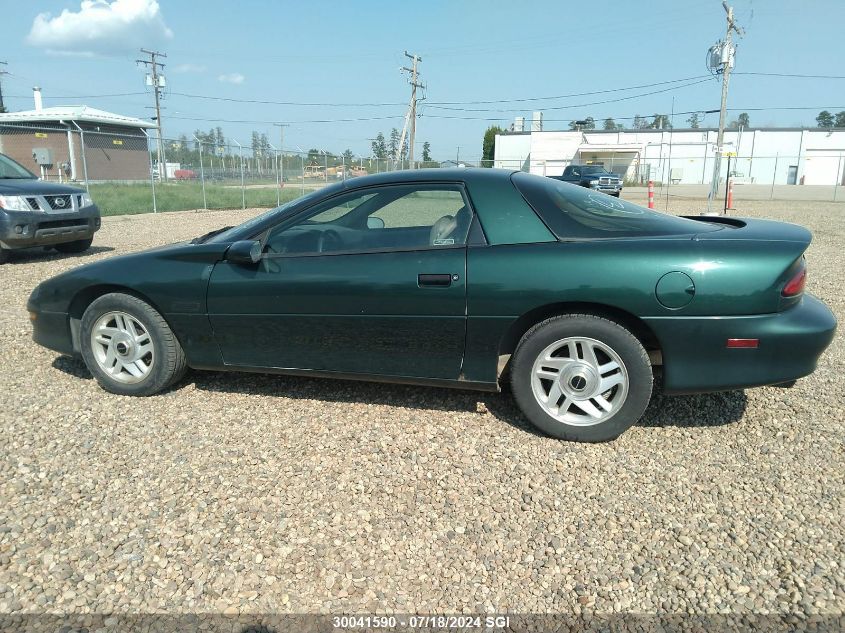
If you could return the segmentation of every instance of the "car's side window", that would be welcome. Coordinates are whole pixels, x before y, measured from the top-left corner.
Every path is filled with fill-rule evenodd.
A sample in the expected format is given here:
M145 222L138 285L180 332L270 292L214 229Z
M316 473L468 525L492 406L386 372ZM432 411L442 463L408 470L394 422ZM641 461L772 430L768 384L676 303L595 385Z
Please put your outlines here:
M377 187L340 196L315 207L298 218L296 222L271 229L266 235L264 251L266 255L304 255L339 252L359 252L401 249L412 250L465 245L472 215L461 188L455 185L409 184Z

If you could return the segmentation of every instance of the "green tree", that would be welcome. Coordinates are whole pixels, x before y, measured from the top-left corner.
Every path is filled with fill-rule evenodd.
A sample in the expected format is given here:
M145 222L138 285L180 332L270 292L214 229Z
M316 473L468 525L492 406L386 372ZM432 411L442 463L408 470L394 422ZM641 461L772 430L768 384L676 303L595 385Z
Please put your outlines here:
M728 125L728 129L745 129L749 127L749 115L746 113L741 113L736 120L731 121Z
M827 110L822 110L816 118L817 126L821 128L829 128L834 126L835 120L833 115Z
M636 129L643 129L649 127L646 119L637 114L634 118L633 123L633 127Z
M320 149L314 148L309 148L306 158L306 164L311 165L320 165L324 163L323 153Z
M397 128L392 128L389 139L388 147L389 153L389 157L394 160L397 160L399 157L399 145L400 133Z
M344 161L346 165L351 165L353 164L354 156L353 152L349 149L347 149L343 152L342 156Z
M593 117L588 117L581 120L574 120L569 122L569 130L588 130L595 129L595 121Z
M383 159L387 158L387 147L384 135L382 132L379 132L375 140L371 142L372 153L374 157L379 159Z
M424 141L422 149L422 162L431 162L430 149L430 144L428 141Z
M700 115L698 112L694 112L687 120L687 122L692 129L698 129L700 126Z
M491 125L484 133L482 149L482 166L487 167L492 167L495 154L495 136L504 132L504 129L496 125Z
M835 118L834 127L841 128L845 128L845 110L836 113Z
M609 117L604 120L603 125L603 130L615 130L619 128L613 118Z
M653 121L647 126L653 129L671 129L672 127L671 123L668 116L664 114L655 114L653 117Z

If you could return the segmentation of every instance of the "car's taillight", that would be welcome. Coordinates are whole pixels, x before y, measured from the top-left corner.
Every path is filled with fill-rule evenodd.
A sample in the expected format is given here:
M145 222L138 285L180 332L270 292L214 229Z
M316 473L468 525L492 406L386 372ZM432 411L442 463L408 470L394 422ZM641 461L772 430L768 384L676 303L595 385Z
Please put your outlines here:
M782 297L794 297L803 293L806 281L806 266L802 265L801 269L787 282L782 291Z

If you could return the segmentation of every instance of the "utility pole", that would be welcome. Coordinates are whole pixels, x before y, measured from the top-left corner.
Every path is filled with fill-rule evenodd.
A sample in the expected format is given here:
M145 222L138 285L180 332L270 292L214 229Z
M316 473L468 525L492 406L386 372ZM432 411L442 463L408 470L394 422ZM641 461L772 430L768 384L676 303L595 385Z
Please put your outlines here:
M0 70L0 113L6 112L4 105L2 91L2 76L9 73L8 71ZM4 61L0 61L0 65L5 66L8 64Z
M155 104L157 131L157 153L159 176L162 181L166 179L166 160L163 142L163 133L160 109L160 105L161 91L165 84L165 79L163 75L159 74L159 69L164 70L164 64L157 62L157 58L162 57L167 58L166 54L161 52L148 50L142 48L140 52L150 56L150 60L137 59L136 63L143 64L150 69L150 74L147 78L147 84L153 87Z
M414 156L415 128L417 101L417 88L423 89L426 87L418 81L418 63L422 62L422 58L415 54L412 54L405 51L403 55L412 60L412 68L402 67L401 70L410 74L409 82L411 86L411 95L408 112L400 139L398 152L401 156L407 130L410 128L409 141L409 164L412 169L414 166Z
M726 13L726 19L727 23L725 40L717 45L720 54L718 65L714 70L722 75L722 85L719 127L717 136L716 151L714 159L714 171L711 183L711 187L708 197L708 206L707 213L711 213L711 205L716 196L718 191L724 136L728 90L731 69L733 68L735 50L732 43L732 36L735 31L740 37L745 33L737 24L734 19L733 7L723 0L722 5Z

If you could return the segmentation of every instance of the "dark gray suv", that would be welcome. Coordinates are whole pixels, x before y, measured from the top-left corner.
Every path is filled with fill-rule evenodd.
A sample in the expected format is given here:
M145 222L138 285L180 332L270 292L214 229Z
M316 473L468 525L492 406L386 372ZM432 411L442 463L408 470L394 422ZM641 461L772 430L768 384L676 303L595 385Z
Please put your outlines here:
M100 212L85 190L67 185L42 181L18 163L0 153L0 265L8 260L10 250L40 246L52 247L61 252L72 253L85 251L91 246L94 234L100 227Z

